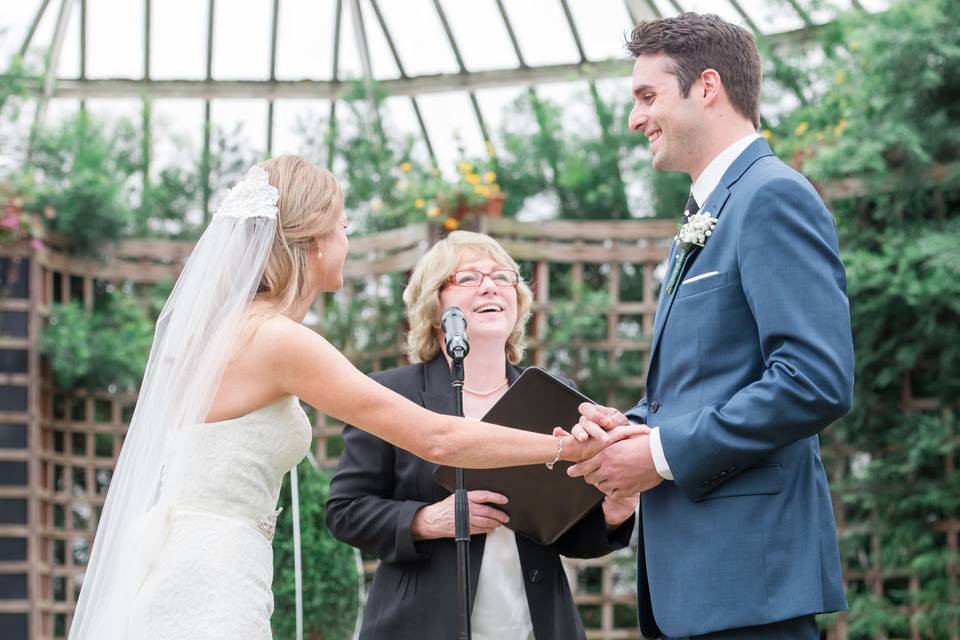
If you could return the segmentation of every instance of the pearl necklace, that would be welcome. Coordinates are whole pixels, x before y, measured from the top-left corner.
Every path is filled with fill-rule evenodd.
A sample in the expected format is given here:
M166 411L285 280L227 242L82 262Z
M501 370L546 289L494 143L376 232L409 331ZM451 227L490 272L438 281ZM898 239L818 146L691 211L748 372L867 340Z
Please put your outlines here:
M480 397L485 397L490 395L494 393L502 388L508 384L508 380L504 379L501 383L494 387L488 390L483 391L475 390L469 388L464 385L463 390L475 396Z

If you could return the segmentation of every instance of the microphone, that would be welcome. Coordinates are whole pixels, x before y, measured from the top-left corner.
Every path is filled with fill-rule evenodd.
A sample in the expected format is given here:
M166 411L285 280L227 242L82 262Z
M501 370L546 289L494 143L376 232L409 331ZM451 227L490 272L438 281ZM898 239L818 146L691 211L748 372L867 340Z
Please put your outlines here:
M450 358L457 360L465 358L469 352L469 346L466 333L467 323L464 315L459 306L451 306L444 310L441 319L441 326L444 333L446 351Z

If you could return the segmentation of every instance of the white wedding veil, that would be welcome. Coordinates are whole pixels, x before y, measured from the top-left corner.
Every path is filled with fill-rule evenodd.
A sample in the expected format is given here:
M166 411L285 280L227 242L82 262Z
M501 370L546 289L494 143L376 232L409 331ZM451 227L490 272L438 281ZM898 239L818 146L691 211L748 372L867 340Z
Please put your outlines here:
M136 568L146 552L142 538L151 534L146 525L160 493L162 471L172 438L181 427L204 422L237 340L246 311L256 293L277 232L278 192L261 166L254 166L226 196L189 257L158 319L152 347L134 414L109 486L69 636L70 640L121 640L126 634L126 618L146 567Z

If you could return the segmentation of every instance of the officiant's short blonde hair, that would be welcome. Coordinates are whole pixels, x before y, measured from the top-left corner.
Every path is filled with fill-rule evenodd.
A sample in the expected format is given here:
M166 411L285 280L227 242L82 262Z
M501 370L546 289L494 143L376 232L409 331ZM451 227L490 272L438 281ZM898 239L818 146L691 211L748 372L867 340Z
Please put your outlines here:
M488 257L505 267L520 271L517 263L496 240L483 234L457 230L438 242L420 259L415 267L409 283L403 293L410 328L407 338L408 357L414 362L430 361L440 353L439 323L440 313L440 291L463 260ZM506 340L505 353L509 362L519 364L525 349L526 324L530 316L533 297L530 289L521 277L517 288L517 320L513 330Z

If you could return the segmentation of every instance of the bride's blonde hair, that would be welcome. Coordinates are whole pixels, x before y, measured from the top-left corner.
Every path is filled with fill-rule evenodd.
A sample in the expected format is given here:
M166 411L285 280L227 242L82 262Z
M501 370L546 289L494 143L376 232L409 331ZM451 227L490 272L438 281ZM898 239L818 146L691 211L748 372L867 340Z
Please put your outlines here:
M265 307L249 316L242 330L239 344L243 346L260 325L269 318L284 314L292 310L310 285L309 253L319 250L319 242L336 228L344 203L343 192L335 177L327 170L315 166L298 156L285 154L266 161L260 165L267 174L269 183L278 189L276 233L255 298L268 303Z
M277 231L258 290L257 298L270 301L280 314L290 310L301 297L309 284L308 255L318 249L318 241L336 228L344 202L343 192L334 176L327 170L316 167L299 156L285 155L265 161L261 166L267 173L269 182L279 190Z

